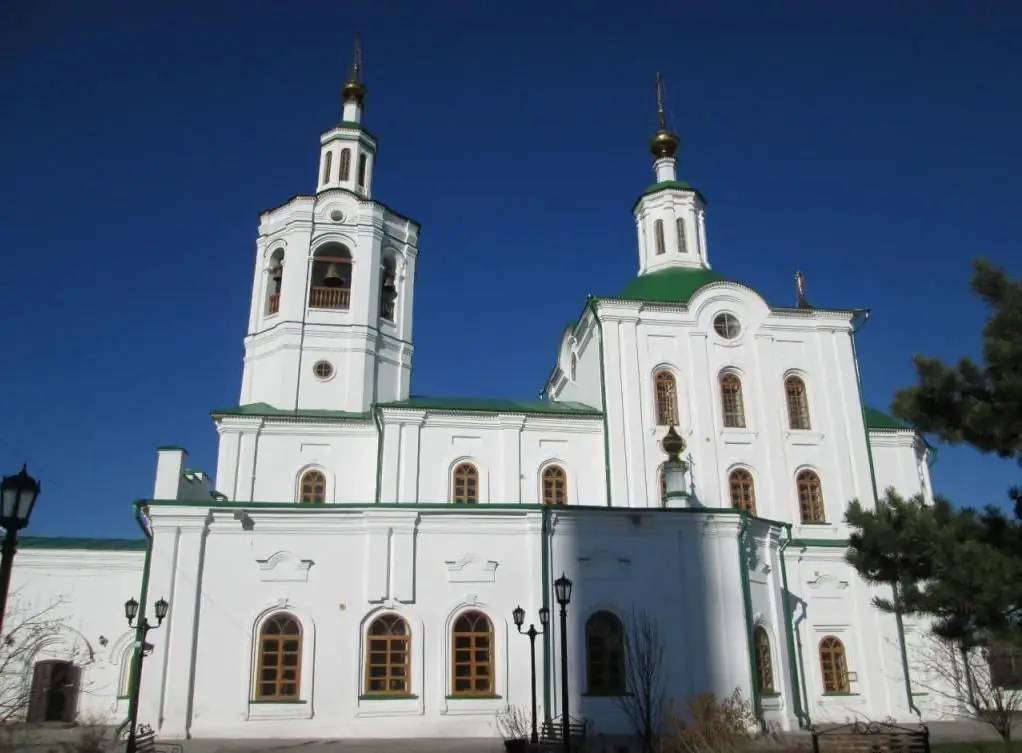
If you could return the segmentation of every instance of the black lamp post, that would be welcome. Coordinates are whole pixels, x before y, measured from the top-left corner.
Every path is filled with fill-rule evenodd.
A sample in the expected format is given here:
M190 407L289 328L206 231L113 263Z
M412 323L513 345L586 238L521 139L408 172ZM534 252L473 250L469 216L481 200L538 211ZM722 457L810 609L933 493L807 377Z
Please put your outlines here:
M569 692L567 650L567 607L570 602L573 582L563 574L554 583L555 595L560 608L561 667L562 685L562 726L563 748L564 753L570 753L571 747L568 696Z
M513 619L519 633L527 635L530 641L531 675L531 735L530 740L532 744L538 744L537 719L537 684L535 642L537 636L544 634L547 631L537 631L534 624L530 624L528 630L522 631L525 618L525 610L518 605L513 611ZM549 621L549 609L545 606L539 609L539 617L541 625L546 628Z
M19 531L28 525L29 519L42 485L27 473L27 466L23 466L22 470L17 474L5 477L0 482L0 525L5 529L0 560L0 638L3 634L2 631Z
M150 630L161 625L168 612L169 606L168 602L161 598L154 606L155 615L157 620L156 625L152 625L144 615L139 623L134 622L139 612L139 602L132 598L124 604L125 612L129 626L137 629L137 637L140 632L141 638L137 646L136 660L134 664L129 707L129 735L126 747L126 753L137 753L137 722L143 659L147 655L146 646L146 638Z

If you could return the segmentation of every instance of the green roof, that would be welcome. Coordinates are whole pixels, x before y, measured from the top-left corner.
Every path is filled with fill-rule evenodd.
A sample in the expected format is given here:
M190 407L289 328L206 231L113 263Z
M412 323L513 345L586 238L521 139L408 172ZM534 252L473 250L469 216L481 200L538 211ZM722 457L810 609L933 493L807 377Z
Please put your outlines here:
M432 397L414 396L406 400L379 404L378 408L434 410L458 412L501 413L528 414L601 416L602 412L597 408L577 402L565 402L549 400L520 400L497 398Z
M211 411L213 417L227 416L259 417L288 418L286 417L303 418L360 419L364 420L369 418L370 413L357 413L341 411L316 409L279 409L262 402Z
M872 407L864 406L864 413L866 425L868 429L888 430L900 430L911 431L912 428L898 419Z
M26 536L19 538L18 543L19 548L28 549L86 550L117 551L145 551L148 542L144 539L114 539L79 537L44 537Z
M616 298L637 301L671 303L687 303L698 290L711 283L731 280L709 268L690 268L672 267L639 276L632 280Z

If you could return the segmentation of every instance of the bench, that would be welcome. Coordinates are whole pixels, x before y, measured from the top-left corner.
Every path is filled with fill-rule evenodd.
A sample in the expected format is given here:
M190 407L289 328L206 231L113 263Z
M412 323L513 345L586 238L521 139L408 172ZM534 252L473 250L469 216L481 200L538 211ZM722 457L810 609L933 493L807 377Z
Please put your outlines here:
M930 753L929 730L924 724L917 727L904 727L884 722L854 722L854 723L824 728L812 728L813 753Z
M561 719L543 721L540 732L538 745L533 746L533 750L544 753L563 750L563 724ZM570 749L574 751L580 751L584 749L588 728L587 722L575 720L569 717L569 741Z
M155 733L150 725L146 724L139 724L135 735L136 749L137 753L183 753L183 749L181 745L177 744L162 744L157 742Z

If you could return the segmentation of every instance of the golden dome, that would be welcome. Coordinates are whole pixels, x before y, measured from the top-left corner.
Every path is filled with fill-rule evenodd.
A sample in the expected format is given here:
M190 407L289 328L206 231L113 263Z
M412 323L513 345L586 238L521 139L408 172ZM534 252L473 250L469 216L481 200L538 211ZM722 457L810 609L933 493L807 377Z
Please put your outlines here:
M658 158L672 158L677 154L680 144L680 140L678 136L664 127L661 127L654 135L650 142L650 149L653 155Z
M362 104L367 92L367 88L364 83L359 80L353 79L347 82L343 88L342 93L342 101L345 102L353 101Z

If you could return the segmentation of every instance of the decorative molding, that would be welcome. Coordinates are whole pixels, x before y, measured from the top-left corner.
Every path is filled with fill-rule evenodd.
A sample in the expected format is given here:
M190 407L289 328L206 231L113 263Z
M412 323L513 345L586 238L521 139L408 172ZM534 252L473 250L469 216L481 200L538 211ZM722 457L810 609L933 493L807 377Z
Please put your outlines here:
M815 571L812 578L806 581L807 585L811 588L816 589L823 587L834 588L842 590L849 588L850 582L846 580L840 580L829 574Z
M499 565L498 561L477 559L475 554L467 554L457 560L444 561L448 572L448 582L455 583L495 583L495 572Z
M265 582L307 582L309 571L314 562L308 559L299 559L289 551L281 550L265 559L257 559L256 563L260 571L260 581Z

